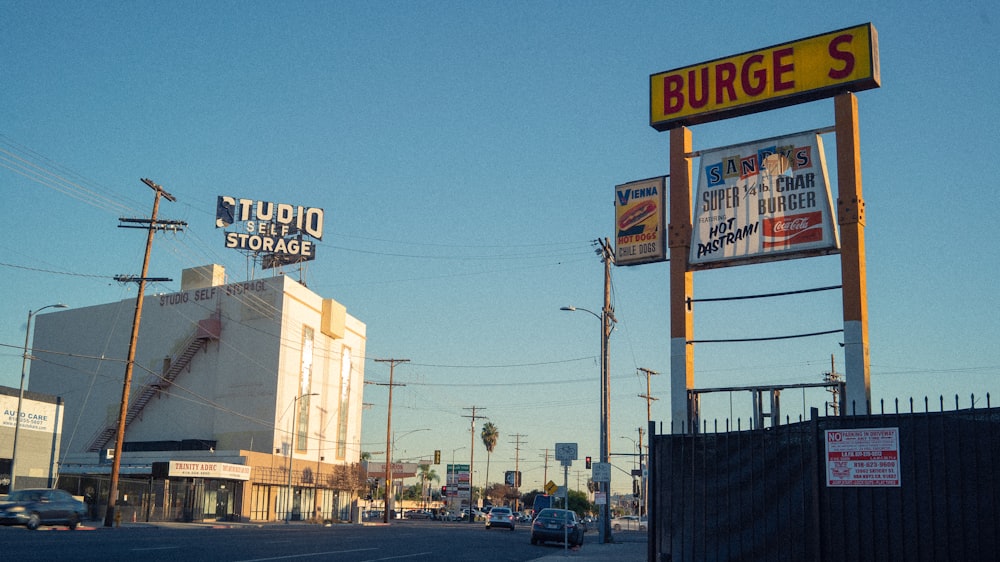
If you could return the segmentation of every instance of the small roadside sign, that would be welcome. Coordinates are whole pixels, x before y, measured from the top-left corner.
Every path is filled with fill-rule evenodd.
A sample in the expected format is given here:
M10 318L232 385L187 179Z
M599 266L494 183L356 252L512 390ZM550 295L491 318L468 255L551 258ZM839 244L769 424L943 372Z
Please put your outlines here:
M882 428L826 430L827 487L900 487L899 430L894 427Z
M554 482L550 480L545 484L544 491L549 495L554 495L558 490L558 486Z
M592 465L592 480L596 482L610 482L611 478L611 463L595 462Z

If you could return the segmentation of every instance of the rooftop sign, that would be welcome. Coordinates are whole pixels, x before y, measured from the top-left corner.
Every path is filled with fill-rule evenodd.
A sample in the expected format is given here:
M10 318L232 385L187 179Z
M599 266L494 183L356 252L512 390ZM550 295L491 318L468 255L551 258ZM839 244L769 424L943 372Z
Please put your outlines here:
M871 22L861 25L724 58L650 75L650 125L659 131L733 117L830 97L846 91L857 91L880 87L880 79L877 34Z
M227 196L217 196L216 228L225 228L235 224L236 231L226 231L225 247L237 249L260 257L264 269L315 259L315 240L322 240L324 209L248 199L239 199Z

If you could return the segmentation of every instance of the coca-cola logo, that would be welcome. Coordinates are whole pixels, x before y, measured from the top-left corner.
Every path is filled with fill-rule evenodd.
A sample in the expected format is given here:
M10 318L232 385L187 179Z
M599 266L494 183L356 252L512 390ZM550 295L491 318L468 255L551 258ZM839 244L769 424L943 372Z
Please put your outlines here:
M790 220L776 220L773 226L774 233L801 231L810 227L810 220L806 217L800 217Z
M820 241L823 237L822 212L811 212L802 214L763 219L762 223L763 239L763 248L785 247L800 244Z

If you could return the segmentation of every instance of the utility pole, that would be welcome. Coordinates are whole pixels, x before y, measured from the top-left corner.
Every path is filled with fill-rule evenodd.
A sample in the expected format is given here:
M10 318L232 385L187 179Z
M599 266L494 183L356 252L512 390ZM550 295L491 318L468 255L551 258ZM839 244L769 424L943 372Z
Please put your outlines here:
M832 400L830 404L833 411L833 416L839 416L840 388L839 386L832 386L827 388L827 391L832 394ZM839 382L842 376L836 372L834 355L831 353L831 368L830 372L824 374L824 382Z
M609 340L616 321L610 299L610 278L611 266L614 262L614 254L609 239L597 240L600 247L598 253L601 257L604 267L604 297L601 318L602 325L601 356L602 366L601 370L602 386L602 406L600 456L602 463L610 464L610 363ZM610 522L610 513L611 485L610 481L601 484L601 489L605 494L605 502L602 506L599 539L601 543L608 543L612 541Z
M469 477L469 491L470 495L469 502L469 522L474 523L473 507L474 491L473 481L474 469L475 429L476 420L481 419L485 419L485 416L477 416L475 411L483 409L474 406L470 408L462 408L466 410L471 410L471 415L464 415L462 416L470 418L470 454Z
M638 445L640 480L640 489L639 512L639 516L647 515L648 495L648 480L646 474L646 469L644 465L643 444L643 436L644 432L642 427L638 427L638 434L639 438ZM647 426L649 425L647 421Z
M639 510L639 516L646 515L648 498L648 482L646 468L644 464L643 449L643 428L638 428L639 438L638 446L640 478L641 480ZM659 399L651 395L650 379L652 375L658 375L659 373L650 369L642 368L638 369L646 375L646 394L640 394L639 397L645 399L647 404L647 421L646 426L648 427L651 422L651 402Z
M651 396L650 383L650 379L651 375L658 375L658 372L645 368L638 368L638 370L646 375L646 394L640 394L639 397L645 399L647 403L647 426L651 419L651 402L659 399Z
M523 434L513 434L515 447L515 474L514 478L515 498L515 512L519 511L519 490L520 482L519 459L519 453L522 442L523 444L522 438L527 436Z
M394 384L393 380L394 368L397 364L402 363L409 362L409 359L375 359L376 362L386 362L390 364L390 375L388 384L380 383L371 383L380 386L388 386L387 420L386 443L385 480L383 519L383 523L389 523L389 513L392 482L391 420L392 406L392 391L394 386L406 386L403 384Z
M121 218L120 222L145 224L147 226L119 226L126 228L146 228L147 238L140 278L121 276L115 278L120 281L133 281L138 283L138 289L124 377L117 429L114 456L112 466L108 504L104 523L104 527L112 527L115 522L120 466L128 409L129 395L144 296L145 284L147 280L163 281L167 278L147 279L148 267L155 230L178 230L187 224L181 221L158 221L159 199L164 198L173 203L177 200L160 186L148 179L144 178L140 180L155 192L151 219L129 219Z
M543 488L548 483L548 479L547 475L549 455L548 456L549 449L545 447L544 451L543 476Z

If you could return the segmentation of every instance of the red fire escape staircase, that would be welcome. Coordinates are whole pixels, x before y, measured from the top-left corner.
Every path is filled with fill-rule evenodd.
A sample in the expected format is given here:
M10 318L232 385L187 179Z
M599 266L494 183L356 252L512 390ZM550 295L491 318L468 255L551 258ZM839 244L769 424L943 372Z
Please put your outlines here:
M125 421L126 427L139 415L152 398L162 391L166 390L183 370L188 367L195 355L211 340L218 340L221 330L221 322L217 314L212 317L199 321L195 333L184 342L179 353L165 362L165 368L163 373L160 377L155 376L143 386L130 402ZM117 432L117 420L98 430L91 442L88 451L93 452L98 452L105 448L114 438Z

